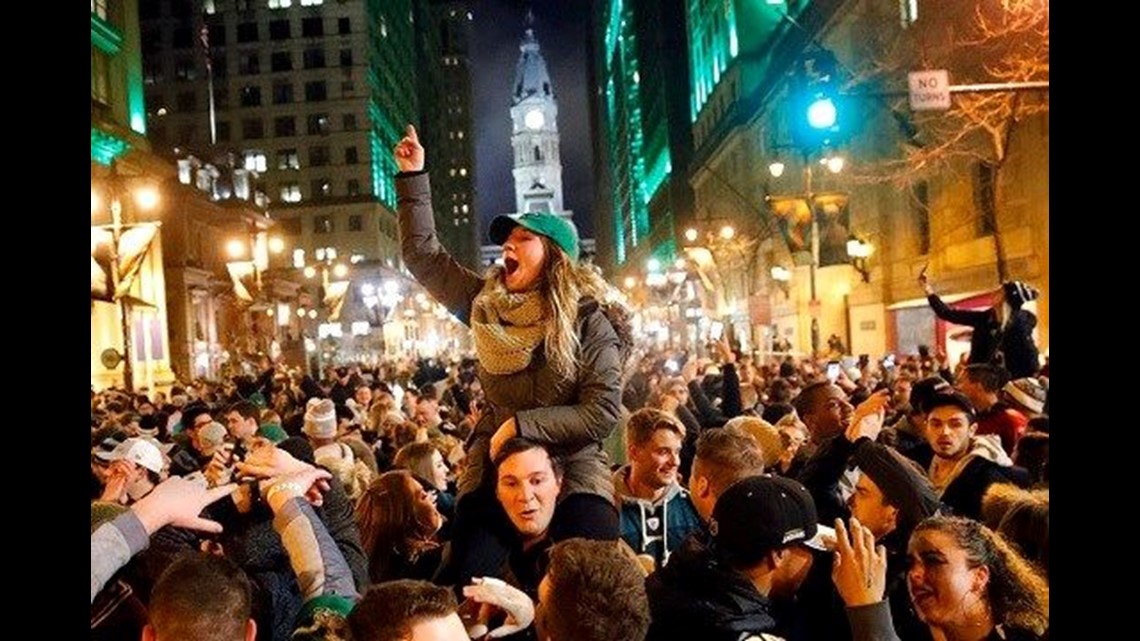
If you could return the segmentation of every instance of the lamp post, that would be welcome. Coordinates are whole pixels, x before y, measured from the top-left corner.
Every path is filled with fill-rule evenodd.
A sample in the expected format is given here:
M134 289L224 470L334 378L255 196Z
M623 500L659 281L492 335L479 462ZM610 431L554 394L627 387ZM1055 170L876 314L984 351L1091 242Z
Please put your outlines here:
M118 161L111 161L110 174L104 183L111 220L110 226L111 244L109 255L110 261L110 295L118 307L123 349L123 385L126 391L134 392L134 378L131 317L132 312L129 291L119 292L122 278L132 276L121 272L123 258L120 245L125 229L135 226L123 222L123 197L128 191L124 183L125 178L119 171ZM158 205L159 197L157 189L149 184L135 189L129 194L134 197L135 203L140 210L150 210ZM93 216L100 208L101 201L97 190L92 189L92 212ZM136 259L141 261L143 257L137 255Z
M802 155L804 192L801 198L806 205L810 216L811 259L809 269L810 296L809 307L811 318L810 335L812 356L816 358L819 354L820 334L819 324L820 304L817 289L817 271L820 265L820 237L819 220L815 205L816 195L813 190L813 167L809 154L805 151ZM843 170L845 162L841 155L828 155L820 159L820 164L826 167L832 174L837 174ZM777 160L769 164L769 172L775 178L782 176L785 169L784 163ZM787 280L781 277L775 279L785 288ZM765 200L772 201L774 197L768 196Z

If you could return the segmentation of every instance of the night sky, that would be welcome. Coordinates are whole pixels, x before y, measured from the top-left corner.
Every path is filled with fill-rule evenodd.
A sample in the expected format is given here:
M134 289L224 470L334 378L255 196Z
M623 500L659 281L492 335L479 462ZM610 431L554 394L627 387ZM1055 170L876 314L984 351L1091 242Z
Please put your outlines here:
M485 237L488 221L496 215L514 212L515 204L512 169L510 102L527 9L533 9L535 33L550 74L557 103L565 206L574 212L574 219L583 237L593 237L592 207L594 194L588 99L586 47L591 0L477 0L472 2L474 19L470 49L474 100L475 148L477 171L475 205L482 218L481 242L488 242Z

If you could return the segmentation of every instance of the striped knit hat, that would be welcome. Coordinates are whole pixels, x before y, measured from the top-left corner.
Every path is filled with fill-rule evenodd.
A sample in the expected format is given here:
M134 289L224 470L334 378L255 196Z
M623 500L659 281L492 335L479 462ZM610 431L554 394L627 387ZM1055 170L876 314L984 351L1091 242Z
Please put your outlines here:
M1020 308L1023 304L1036 299L1039 295L1039 291L1026 283L1019 281L1005 281L1002 286L1006 300L1012 308L1016 309Z

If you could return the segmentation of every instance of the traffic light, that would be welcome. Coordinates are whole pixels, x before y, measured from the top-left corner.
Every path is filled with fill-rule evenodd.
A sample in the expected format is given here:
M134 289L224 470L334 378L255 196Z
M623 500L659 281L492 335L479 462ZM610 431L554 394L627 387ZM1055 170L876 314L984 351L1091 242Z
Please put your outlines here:
M839 89L838 66L832 53L821 50L805 54L794 72L791 86L790 105L793 136L798 147L811 151L837 144L849 134L850 109Z

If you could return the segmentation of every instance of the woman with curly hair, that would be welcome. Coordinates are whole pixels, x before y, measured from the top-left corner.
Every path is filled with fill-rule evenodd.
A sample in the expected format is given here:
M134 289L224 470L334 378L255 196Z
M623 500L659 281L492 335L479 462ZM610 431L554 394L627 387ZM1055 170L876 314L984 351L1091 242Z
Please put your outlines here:
M509 439L520 436L542 445L563 463L565 476L552 529L552 540L574 537L616 540L619 534L617 511L613 503L613 487L603 441L617 425L621 403L621 378L630 340L628 312L616 299L616 292L593 266L580 262L578 233L570 219L550 212L528 212L518 217L498 216L490 226L490 239L503 247L502 262L481 275L459 264L441 244L435 229L429 178L424 169L425 152L412 125L394 150L401 250L406 265L424 287L455 316L471 328L478 363L477 372L487 403L469 441L466 467L458 485L458 500L449 565L436 581L466 585L473 576L497 576L515 534L495 496L495 476L490 462Z
M400 579L430 579L438 567L442 551L436 536L444 521L436 508L434 495L425 490L408 470L394 470L383 474L374 479L356 504L355 515L363 547L369 559L369 577L373 584Z
M916 528L910 539L909 550L911 566L907 576L910 595L919 618L928 625L935 641L950 641L987 639L1041 639L1048 629L1049 621L1048 609L1049 589L1046 580L1001 537L979 522L964 518L935 516L925 520Z
M961 517L933 516L922 521L911 535L908 551L910 567L907 573L907 588L917 616L927 626L933 641L1037 641L1048 638L1049 620L1049 588L1046 579L1003 538L979 522ZM850 532L840 519L836 520L837 544L832 576L838 592L847 606L853 641L899 641L888 603L883 599L886 582L886 552L883 546L876 546L871 531L852 517Z

